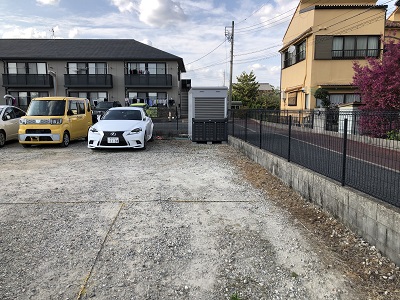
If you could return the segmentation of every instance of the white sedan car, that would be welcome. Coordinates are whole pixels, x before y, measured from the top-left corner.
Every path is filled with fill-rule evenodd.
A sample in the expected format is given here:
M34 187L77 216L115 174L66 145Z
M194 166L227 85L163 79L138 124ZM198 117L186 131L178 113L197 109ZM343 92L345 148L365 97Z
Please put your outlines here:
M99 122L90 127L88 134L88 148L92 149L103 148L140 148L145 149L147 141L152 140L153 128L153 124L152 119L148 116L142 108L136 107L112 107L103 116Z
M0 147L4 146L6 141L13 140L18 140L19 121L20 117L24 116L25 112L17 107L8 105L0 105Z

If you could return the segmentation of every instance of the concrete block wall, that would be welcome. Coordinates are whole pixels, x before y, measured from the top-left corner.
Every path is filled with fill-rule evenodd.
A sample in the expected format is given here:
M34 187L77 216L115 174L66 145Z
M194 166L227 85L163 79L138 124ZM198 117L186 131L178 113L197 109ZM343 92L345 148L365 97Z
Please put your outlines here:
M328 178L267 152L236 138L229 136L228 143L241 152L279 178L286 184L301 194L303 198L313 203L329 214L342 222L347 227L379 250L384 255L400 266L400 209L385 203L377 199L348 187L343 187L338 183Z

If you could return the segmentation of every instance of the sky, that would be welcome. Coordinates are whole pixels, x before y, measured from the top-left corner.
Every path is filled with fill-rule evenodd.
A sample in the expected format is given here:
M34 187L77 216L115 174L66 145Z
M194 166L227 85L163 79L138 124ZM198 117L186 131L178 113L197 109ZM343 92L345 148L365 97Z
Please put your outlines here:
M232 77L234 84L242 72L249 74L252 70L258 83L268 83L277 88L280 84L280 55L278 51L282 46L282 40L291 18L299 1L283 0L0 0L0 38L45 38L68 39L133 39L182 58L187 72L182 74L182 78L192 79L192 86L229 86L230 76L231 42L229 38L232 32L232 22L234 22L233 57L233 68ZM395 8L395 0L379 0L377 4L388 5L388 16Z

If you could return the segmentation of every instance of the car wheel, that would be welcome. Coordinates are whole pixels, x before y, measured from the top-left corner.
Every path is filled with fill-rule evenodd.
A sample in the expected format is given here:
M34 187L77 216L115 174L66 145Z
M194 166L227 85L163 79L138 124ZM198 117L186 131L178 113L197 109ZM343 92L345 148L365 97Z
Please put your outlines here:
M0 148L4 146L5 145L6 137L5 133L2 131L0 131Z
M66 130L63 134L63 138L61 144L60 143L61 147L68 147L68 146L70 142L70 137L68 132Z

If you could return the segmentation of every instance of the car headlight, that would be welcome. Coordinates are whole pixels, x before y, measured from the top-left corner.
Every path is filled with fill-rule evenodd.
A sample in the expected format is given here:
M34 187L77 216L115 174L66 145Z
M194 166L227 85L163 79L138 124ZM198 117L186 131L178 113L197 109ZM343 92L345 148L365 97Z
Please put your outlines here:
M98 130L94 127L90 127L89 131L94 133L98 133Z
M136 134L142 131L142 128L138 127L139 128L133 128L135 129L131 130L129 134Z
M26 125L27 123L26 119L22 119L22 117L19 121L19 124Z
M55 119L50 119L50 124L53 125L58 125L62 124L63 120L62 118L53 118Z

